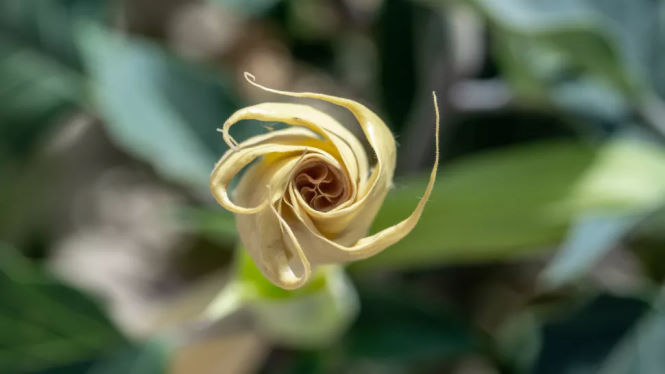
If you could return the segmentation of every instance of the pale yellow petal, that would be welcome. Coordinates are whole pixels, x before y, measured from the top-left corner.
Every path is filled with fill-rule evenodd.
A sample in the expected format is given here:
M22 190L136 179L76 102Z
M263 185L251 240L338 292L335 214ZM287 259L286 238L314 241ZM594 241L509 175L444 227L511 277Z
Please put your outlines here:
M237 227L245 248L259 269L265 277L275 284L286 289L294 289L303 285L308 279L311 273L310 264L291 229L285 224L280 216L275 210L274 206L270 204L264 209L258 213L250 215L238 215L237 220Z
M319 139L318 135L310 130L303 128L292 127L283 129L275 130L266 133L253 136L245 140L240 143L234 142L235 145L226 153L251 146L270 143L285 144L289 144L292 138L300 139L305 138ZM223 132L222 128L217 131Z
M254 214L244 214L236 215L236 221L238 232L247 251L265 277L275 284L286 289L294 289L303 285L310 276L311 270L309 262L293 233L276 211L273 204L267 204L263 209ZM235 198L241 205L256 205L264 201L267 194L278 195L282 193L279 189L300 159L300 155L269 162L263 160L256 164L251 166L243 176L234 192Z
M248 119L279 122L293 126L301 126L315 132L333 143L338 152L336 155L344 165L349 174L349 178L354 186L367 178L368 172L368 163L366 154L361 144L353 134L333 118L326 114L310 106L290 103L262 103L238 110L228 118L221 129L225 140L231 147L237 144L229 132L230 128L239 121Z
M411 232L417 223L431 194L435 181L438 167L439 151L439 111L434 91L433 96L436 116L435 133L435 160L424 195L420 200L411 215L402 221L377 233L359 240L351 245L343 245L340 240L333 241L318 233L315 227L311 225L311 221L293 206L293 212L297 220L292 219L288 221L297 237L307 250L308 258L313 264L320 263L327 263L344 262L362 259L374 255L400 240Z
M354 115L374 152L377 160L375 167L366 183L360 187L358 198L352 203L327 212L321 212L311 208L305 204L301 207L323 231L332 233L337 232L346 227L352 222L357 222L364 227L368 227L369 223L365 222L361 223L356 217L363 211L362 217L365 218L369 216L368 212L373 212L369 220L373 219L374 215L382 203L391 185L395 164L396 152L394 139L392 134L388 128L376 114L360 103L351 100L323 94L304 92L300 93L276 90L261 85L255 82L255 78L247 72L244 77L252 84L264 90L282 95L323 100L346 108Z
M220 204L236 214L240 236L247 250L263 274L278 286L289 289L300 287L310 277L311 267L319 264L347 262L372 256L400 240L415 227L431 194L438 166L439 146L439 115L435 94L433 96L436 113L435 137L436 143L436 159L424 194L411 214L402 221L369 236L364 237L381 206L391 185L395 166L396 148L392 133L379 117L365 106L352 100L317 93L280 91L259 85L251 74L246 73L247 80L256 87L281 95L322 100L345 108L351 112L358 122L374 154L376 162L370 173L368 158L361 144L349 131L327 114L306 105L282 103L266 103L243 108L232 115L224 124L222 130L224 139L231 148L216 165L211 177L211 191ZM294 127L251 138L238 144L228 132L237 121L245 119L281 122ZM244 168L248 169L233 193L237 204L231 201L227 190L230 182Z
M306 152L318 153L323 157L327 157L332 161L337 162L334 158L319 148L306 145L314 140L310 138L301 138L302 144L296 145L274 144L261 144L240 148L236 151L231 150L226 153L215 166L211 175L210 186L211 192L216 199L223 207L232 212L239 214L253 214L258 212L265 208L269 201L274 201L274 199L267 199L255 206L250 207L237 205L231 200L228 194L228 186L235 176L243 169L257 158L274 154L281 157ZM289 182L286 179L284 183Z

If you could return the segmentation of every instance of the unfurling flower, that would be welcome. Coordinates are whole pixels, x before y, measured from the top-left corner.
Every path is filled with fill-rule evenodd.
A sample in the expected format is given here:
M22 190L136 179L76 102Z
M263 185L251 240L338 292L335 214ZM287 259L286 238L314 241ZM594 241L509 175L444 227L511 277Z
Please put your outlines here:
M392 184L396 158L396 147L393 135L381 119L365 106L352 100L316 93L298 93L275 90L256 83L253 75L244 73L249 83L263 90L281 95L322 100L348 109L357 120L374 154L376 161L373 168L361 143L352 133L330 116L310 106L290 103L263 103L243 108L234 113L224 124L221 130L224 139L230 148L216 164L210 179L211 192L222 206L236 215L238 230L242 243L260 270L271 282L285 289L295 289L306 283L315 265L341 263L367 258L376 254L405 237L415 226L432 191L438 164L438 130L439 116L434 93L436 117L436 159L424 194L413 212L402 221L370 236L366 235ZM280 122L290 126L237 143L229 133L230 127L239 121L248 119ZM231 200L228 188L233 178L247 167L235 189Z

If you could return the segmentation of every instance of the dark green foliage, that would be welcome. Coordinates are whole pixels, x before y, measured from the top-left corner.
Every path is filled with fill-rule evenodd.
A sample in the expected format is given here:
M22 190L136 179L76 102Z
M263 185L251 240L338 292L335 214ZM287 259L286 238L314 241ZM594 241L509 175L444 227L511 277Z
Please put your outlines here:
M9 374L14 373L31 372L42 369L67 365L74 365L78 362L89 360L103 352L123 344L124 340L112 326L98 305L80 292L69 287L44 274L36 267L10 247L3 244L0 248L0 337L0 372Z
M639 319L648 313L649 305L646 301L635 299L602 295L590 301L580 309L560 318L556 318L545 324L542 329L542 337L543 341L539 358L532 372L540 374L597 373L602 363L623 338L638 324Z

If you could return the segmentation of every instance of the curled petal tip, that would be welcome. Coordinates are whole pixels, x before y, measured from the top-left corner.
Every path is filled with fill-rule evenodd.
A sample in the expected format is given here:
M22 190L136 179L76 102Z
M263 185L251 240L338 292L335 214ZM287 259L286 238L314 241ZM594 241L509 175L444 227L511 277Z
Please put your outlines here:
M245 79L249 82L252 83L256 82L256 77L252 74L248 72L244 72L243 74Z

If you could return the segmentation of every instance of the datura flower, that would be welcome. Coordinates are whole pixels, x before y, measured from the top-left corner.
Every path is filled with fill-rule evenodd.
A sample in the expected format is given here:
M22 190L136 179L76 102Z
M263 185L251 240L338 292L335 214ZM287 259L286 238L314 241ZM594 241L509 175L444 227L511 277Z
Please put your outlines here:
M262 103L240 109L230 116L219 131L230 148L215 165L210 181L211 192L222 206L235 214L239 235L245 248L264 276L276 285L285 289L294 289L306 284L315 265L340 264L373 256L405 237L416 225L433 188L438 162L438 140L439 116L436 97L433 93L436 116L436 159L424 194L411 214L402 221L371 235L366 235L392 184L396 158L396 144L391 131L377 115L365 106L353 100L317 93L279 91L256 83L253 75L244 73L249 83L263 90L280 95L321 100L348 109L359 123L373 154L369 157L360 141L346 128L329 115L310 106L292 103ZM239 121L248 119L284 123L288 127L252 137L239 144L229 133L230 128ZM233 191L233 200L229 193L229 184L242 169L246 169Z

